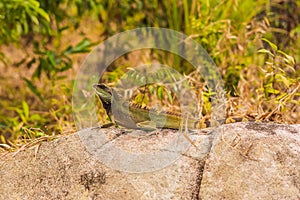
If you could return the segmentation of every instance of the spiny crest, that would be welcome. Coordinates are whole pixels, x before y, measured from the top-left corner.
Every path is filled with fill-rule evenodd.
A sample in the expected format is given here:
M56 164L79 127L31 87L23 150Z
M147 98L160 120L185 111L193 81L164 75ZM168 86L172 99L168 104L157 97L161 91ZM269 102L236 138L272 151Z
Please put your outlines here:
M146 106L143 106L143 105L131 102L129 104L130 108L131 107L139 109L142 109L146 111L155 112L159 114L166 114L178 116L181 116L181 113L179 113L171 111L160 111L155 108L150 108Z
M148 110L152 110L154 108L148 108L147 106L143 106L143 105L131 102L130 101L129 106L140 109Z

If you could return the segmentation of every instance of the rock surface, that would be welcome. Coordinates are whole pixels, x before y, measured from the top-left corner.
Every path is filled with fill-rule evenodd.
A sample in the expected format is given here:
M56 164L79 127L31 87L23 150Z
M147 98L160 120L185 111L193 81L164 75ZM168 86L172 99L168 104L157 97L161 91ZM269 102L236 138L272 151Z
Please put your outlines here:
M119 129L88 129L80 131L76 134L48 142L43 143L39 146L16 153L11 153L1 157L0 162L0 199L300 199L300 125L285 125L258 123L236 123L222 126L211 134L207 135L199 133L190 136L198 148L182 142L181 136L176 136L175 131L164 130L157 134L145 136L138 132L123 135ZM101 134L104 134L113 141L107 144L99 140ZM156 159L156 156L168 157L167 161ZM143 158L135 163L132 158ZM177 142L167 145L170 140ZM114 163L110 167L105 163ZM158 153L152 155L152 151Z
M206 162L201 185L199 197L203 199L290 199L300 199L300 125L284 125L256 123L250 123L237 126L232 124L225 127L223 131L220 135L214 142L213 147Z

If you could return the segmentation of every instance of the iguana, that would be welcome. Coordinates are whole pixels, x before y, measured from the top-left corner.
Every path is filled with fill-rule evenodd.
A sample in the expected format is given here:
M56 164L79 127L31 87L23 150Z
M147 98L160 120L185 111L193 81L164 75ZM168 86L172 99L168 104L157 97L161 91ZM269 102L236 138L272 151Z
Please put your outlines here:
M100 99L106 112L110 119L113 124L120 125L127 128L134 129L154 130L158 128L173 129L182 130L183 128L191 130L206 128L210 126L210 122L197 119L193 118L183 119L181 115L177 113L169 112L159 112L153 109L145 108L139 105L135 104L126 103L125 101L122 101L112 88L104 84L95 84L93 87L96 93ZM230 120L218 120L219 123L225 123L229 121L232 122L243 121L243 118L230 118ZM114 106L112 109L112 105Z

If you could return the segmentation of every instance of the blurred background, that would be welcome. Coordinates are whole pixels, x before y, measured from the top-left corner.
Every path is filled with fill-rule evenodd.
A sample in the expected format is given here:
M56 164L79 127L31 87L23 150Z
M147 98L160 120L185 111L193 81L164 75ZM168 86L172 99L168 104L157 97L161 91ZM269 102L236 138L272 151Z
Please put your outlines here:
M44 140L50 140L59 136L74 133L76 129L72 117L72 86L77 72L85 57L95 46L116 33L140 27L158 27L169 28L186 34L203 46L216 64L225 84L228 101L227 116L246 116L258 120L282 123L300 123L300 0L171 0L167 1L151 0L22 0L0 0L0 151L9 151ZM127 54L115 61L101 78L101 81L112 85L126 72L138 64L150 62L154 59L167 64L186 76L193 87L197 89L203 116L210 116L210 94L203 85L203 80L193 70L189 64L166 52L154 51L144 51ZM163 104L172 104L175 97L161 86L156 85L141 89L135 94L133 101L147 105L151 99L155 98ZM103 109L99 109L99 122L108 121Z

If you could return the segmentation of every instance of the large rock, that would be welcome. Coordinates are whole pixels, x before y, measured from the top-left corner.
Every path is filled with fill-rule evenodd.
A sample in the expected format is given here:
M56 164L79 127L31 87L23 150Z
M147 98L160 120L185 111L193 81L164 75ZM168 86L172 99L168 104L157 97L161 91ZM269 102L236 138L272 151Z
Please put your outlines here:
M286 125L255 123L247 123L249 124L227 125L214 142L213 147L206 162L201 185L199 197L203 199L290 199L300 199L300 125Z
M300 125L282 125L258 123L237 123L223 126L209 135L201 133L190 136L194 141L196 148L180 136L176 135L175 131L163 130L158 134L143 136L138 130L133 133L121 134L121 130L115 129L100 130L93 128L80 131L76 134L45 143L30 149L2 156L0 163L0 199L300 199ZM103 142L103 134L113 142ZM174 142L168 146L169 140Z

